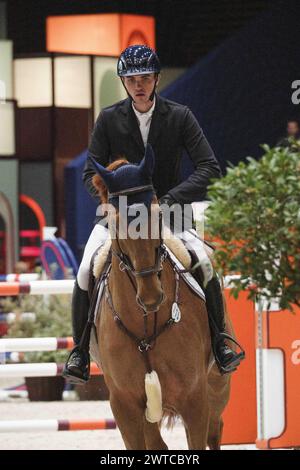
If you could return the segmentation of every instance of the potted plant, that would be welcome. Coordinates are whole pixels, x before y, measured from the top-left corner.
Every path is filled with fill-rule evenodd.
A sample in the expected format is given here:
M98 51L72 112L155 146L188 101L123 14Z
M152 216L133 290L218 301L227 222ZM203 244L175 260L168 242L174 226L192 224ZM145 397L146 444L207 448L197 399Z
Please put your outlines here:
M49 296L21 296L16 299L10 298L6 299L3 303L3 310L7 312L13 311L17 313L16 321L10 325L8 332L6 336L15 338L20 337L59 337L70 336L72 330L71 325L71 314L70 310L71 300L71 295ZM30 401L42 401L61 400L65 384L65 380L60 376L52 377L26 377L26 382ZM109 395L103 376L92 376L86 385L80 385L75 387L76 392L80 400L107 400ZM28 352L24 354L24 362L48 362L63 363L66 361L68 353L65 349L56 351L40 352ZM34 319L29 315L25 316L20 314L23 312L35 312Z
M70 299L70 295L32 296L23 295L16 299L8 298L3 303L3 309L7 311L13 311L17 313L16 321L10 325L6 337L24 337L28 338L35 337L58 337L69 336L71 331ZM61 376L52 376L50 377L26 377L26 383L30 400L35 401L42 401L61 400L65 382ZM61 363L66 360L67 352L64 350L57 351L37 352L28 352L24 353L24 362L32 363L41 362L50 362ZM31 316L21 316L21 312L35 312L33 320Z
M248 299L258 300L261 310L263 300L267 305L265 310L269 310L272 299L276 298L281 309L293 310L293 305L300 306L300 145L296 140L290 148L271 147L263 145L264 153L259 161L247 156L247 163L241 162L236 166L230 165L224 178L215 181L209 188L208 193L211 203L206 212L206 233L210 238L219 239L216 243L215 262L220 274L240 274L231 283L231 291L236 299L241 290L249 289Z

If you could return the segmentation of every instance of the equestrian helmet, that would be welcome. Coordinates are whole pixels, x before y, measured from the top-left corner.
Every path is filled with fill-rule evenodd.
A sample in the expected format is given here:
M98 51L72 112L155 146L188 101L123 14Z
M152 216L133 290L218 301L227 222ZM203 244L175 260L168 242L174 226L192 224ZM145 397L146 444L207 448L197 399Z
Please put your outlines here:
M149 47L145 45L133 45L126 48L121 54L118 60L117 69L117 73L119 77L122 77L135 75L139 75L151 73L159 73L161 69L160 61L155 51Z

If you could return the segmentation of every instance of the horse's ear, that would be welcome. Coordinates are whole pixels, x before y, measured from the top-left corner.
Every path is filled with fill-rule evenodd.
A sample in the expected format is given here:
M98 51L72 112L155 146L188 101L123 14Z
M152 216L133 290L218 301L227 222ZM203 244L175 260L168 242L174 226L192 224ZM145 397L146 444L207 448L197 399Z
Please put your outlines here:
M98 195L100 198L101 203L107 203L108 198L107 195L108 191L106 186L103 181L103 180L99 174L95 174L92 179L93 186L95 187L98 193Z
M90 155L89 154L89 158L94 167L96 171L101 177L105 184L108 188L109 190L109 187L113 179L113 172L109 170L100 164L95 160L95 158Z
M153 174L155 163L155 158L153 150L151 145L147 143L145 151L145 154L139 166L141 172L146 176L152 176Z

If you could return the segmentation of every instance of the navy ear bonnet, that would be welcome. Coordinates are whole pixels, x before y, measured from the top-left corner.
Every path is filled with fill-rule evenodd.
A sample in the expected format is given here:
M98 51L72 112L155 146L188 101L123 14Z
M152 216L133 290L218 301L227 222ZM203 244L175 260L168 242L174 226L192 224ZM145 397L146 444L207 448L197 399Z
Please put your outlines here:
M150 144L147 144L144 157L139 164L125 164L113 171L111 171L101 165L91 156L89 157L94 166L96 171L102 178L109 192L109 201L114 207L119 208L119 196L110 197L110 193L113 193L132 188L152 184L152 178L155 162L154 152ZM127 206L134 204L144 204L149 208L154 194L154 189L148 189L148 190L127 196Z

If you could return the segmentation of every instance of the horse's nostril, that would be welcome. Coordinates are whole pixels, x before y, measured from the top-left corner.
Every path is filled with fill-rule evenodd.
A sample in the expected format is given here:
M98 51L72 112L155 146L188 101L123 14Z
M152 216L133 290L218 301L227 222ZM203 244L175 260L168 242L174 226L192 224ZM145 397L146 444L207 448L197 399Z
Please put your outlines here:
M136 296L136 300L139 306L143 308L146 312L154 312L158 310L160 306L165 300L165 296L163 292L160 294L160 298L157 302L149 304L143 302L139 296Z

